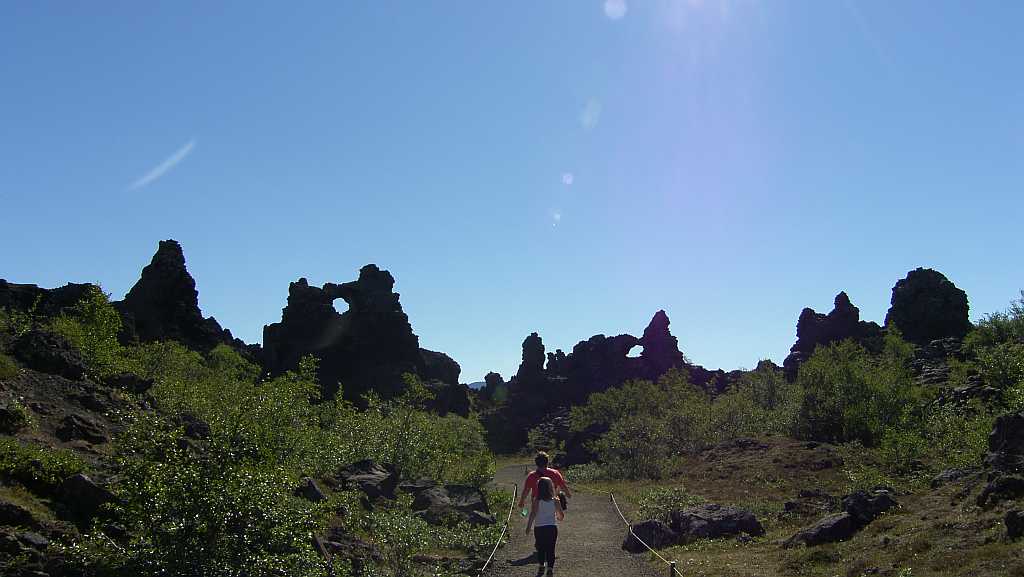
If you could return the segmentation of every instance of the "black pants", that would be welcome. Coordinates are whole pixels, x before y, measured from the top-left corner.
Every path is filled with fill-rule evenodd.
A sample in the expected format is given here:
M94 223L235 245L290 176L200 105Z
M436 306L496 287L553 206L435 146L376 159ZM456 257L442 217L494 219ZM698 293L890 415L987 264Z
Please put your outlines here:
M542 565L547 562L548 567L553 567L555 562L555 549L558 533L558 529L556 525L534 527L535 541L535 545L537 552L538 563Z

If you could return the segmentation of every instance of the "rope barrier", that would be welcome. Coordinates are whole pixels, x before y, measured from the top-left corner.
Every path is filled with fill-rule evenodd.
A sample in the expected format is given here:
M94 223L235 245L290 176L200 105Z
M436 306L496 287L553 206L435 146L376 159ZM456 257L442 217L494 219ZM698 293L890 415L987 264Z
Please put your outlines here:
M610 500L618 515L627 528L631 536L635 539L652 553L660 560L664 563L669 566L669 573L670 577L683 577L676 567L676 561L669 561L646 543L634 532L632 526L622 513L620 509L613 493L609 492Z
M514 508L515 508L516 498L518 494L518 483L512 483L513 491L508 514L500 535L496 542L490 555L482 566L478 575L481 577L489 565L501 544L508 529Z

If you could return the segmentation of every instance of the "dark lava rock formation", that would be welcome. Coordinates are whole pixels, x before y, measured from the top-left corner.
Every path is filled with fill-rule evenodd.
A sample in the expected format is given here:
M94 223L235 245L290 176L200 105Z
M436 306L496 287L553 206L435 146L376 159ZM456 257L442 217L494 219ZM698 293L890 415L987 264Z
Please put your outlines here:
M414 373L431 383L436 395L447 398L446 407L462 414L468 413L469 393L464 386L458 384L460 366L445 354L419 349L419 342L399 302L399 294L393 291L394 279L389 272L371 264L362 268L356 281L341 284L327 283L321 287L311 286L304 277L290 284L287 305L283 310L281 322L264 326L263 350L265 366L272 375L295 369L303 355L312 354L320 358L319 377L326 398L333 398L341 389L346 399L357 400L371 390L388 399L404 389L402 373ZM339 297L349 304L349 310L338 314L332 303Z
M140 278L122 300L112 303L121 314L124 325L123 340L144 342L173 340L195 350L208 351L219 344L244 345L232 337L230 331L223 329L213 317L204 318L198 305L198 294L195 281L186 269L185 258L180 244L174 240L160 241L158 249L151 261L142 271Z
M885 318L886 325L893 323L900 330L907 341L920 345L925 345L934 340L950 337L961 339L971 330L971 324L968 318L969 306L966 293L957 287L941 273L932 269L918 268L909 272L906 278L899 280L892 289L891 306Z
M73 306L85 296L93 285L87 283L83 284L69 283L62 287L51 289L44 289L32 284L16 284L0 279L0 309L5 309L31 313L44 317L52 317Z
M559 350L546 355L542 339L537 333L532 333L523 341L523 359L517 372L507 384L499 383L500 376L495 374L481 393L485 396L494 395L492 391L507 390L508 400L497 410L484 417L493 449L502 451L520 448L527 441L527 431L561 408L584 403L590 395L617 386L630 379L656 380L671 369L685 369L693 383L713 392L721 392L739 377L740 371L727 372L720 370L712 371L690 363L679 349L677 340L669 331L669 318L662 309L655 314L640 338L627 334L609 337L599 334L576 344L568 355ZM578 462L574 455L584 456L582 451L567 451L569 464ZM558 439L566 442L567 446L581 446L580 439ZM637 346L643 347L640 356L630 356L630 352Z
M882 330L876 323L861 321L859 309L853 305L845 292L841 292L835 297L833 310L828 315L819 313L810 308L806 308L801 312L797 325L797 340L784 362L784 367L789 378L795 377L799 365L812 355L817 346L826 345L848 339L852 339L860 343L870 350L880 349Z

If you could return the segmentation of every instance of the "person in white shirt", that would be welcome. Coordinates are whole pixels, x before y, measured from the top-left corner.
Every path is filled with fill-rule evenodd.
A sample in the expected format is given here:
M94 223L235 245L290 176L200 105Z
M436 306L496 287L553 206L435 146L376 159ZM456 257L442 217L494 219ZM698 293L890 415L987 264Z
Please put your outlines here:
M564 510L560 500L555 497L554 483L550 477L541 477L538 483L538 490L534 496L532 502L531 510L526 527L526 534L529 534L531 526L534 528L535 544L538 554L538 576L544 575L546 562L546 574L552 577L555 560L555 549L558 533L557 522L564 520Z

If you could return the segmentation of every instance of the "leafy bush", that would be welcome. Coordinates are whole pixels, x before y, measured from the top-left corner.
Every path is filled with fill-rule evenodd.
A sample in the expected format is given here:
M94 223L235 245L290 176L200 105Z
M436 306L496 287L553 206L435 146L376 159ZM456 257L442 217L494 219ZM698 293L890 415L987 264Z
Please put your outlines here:
M936 405L930 408L925 423L925 438L928 449L927 453L932 463L933 470L937 471L950 468L963 468L978 465L988 448L988 436L992 429L995 417L990 410L977 401L967 405L948 404L944 405Z
M102 292L98 287L90 286L85 295L71 310L51 320L50 330L63 336L81 352L90 369L100 376L112 374L124 369L124 351L117 338L122 326L120 315L109 302L109 296Z
M677 487L656 487L642 491L636 495L636 503L640 520L655 519L670 523L670 514L674 511L679 511L703 503L704 498L690 493L682 486Z
M914 384L909 366L914 350L890 327L885 338L884 350L879 357L873 357L861 346L851 341L845 341L818 348L812 356L800 367L797 382L805 392L799 416L798 431L803 438L832 442L846 442L856 440L868 446L874 446L880 443L887 429L899 425L905 419L913 416L907 411L923 406L921 389Z
M1005 343L1024 343L1024 291L1021 291L1021 298L1012 302L1007 311L989 314L977 323L975 329L964 338L964 347L968 352L973 353L985 348Z
M573 465L562 470L563 476L568 483L585 483L599 480L609 477L608 473L602 465L598 463L587 463L585 464Z
M662 478L673 474L678 468L682 455L699 451L719 442L739 437L790 432L793 428L802 397L800 386L786 382L779 372L765 366L746 375L726 393L713 397L691 383L686 371L671 370L655 383L631 380L620 387L591 395L588 404L572 408L569 424L574 431L603 431L590 445L602 463L602 472L613 477L636 478Z
M592 447L599 456L609 474L619 478L648 478L659 479L670 475L677 469L678 463L672 452L673 442L671 430L665 420L649 414L627 415L614 422L608 432L592 443Z
M17 376L18 372L18 367L14 360L6 354L0 353L0 380L5 380Z
M34 426L34 420L31 413L20 400L11 398L2 404L7 408L0 415L0 433L13 434L25 428Z
M17 482L45 493L52 493L64 479L74 474L88 470L86 464L72 452L28 443L24 443L9 437L0 437L0 477Z
M4 337L0 342L1 344L5 340L12 341L31 329L33 324L33 315L31 311L27 312L14 309L2 308L0 311L0 336ZM34 311L35 306L30 310Z
M368 458L395 464L403 476L414 478L425 477L452 482L482 486L493 478L494 460L487 447L483 426L475 416L463 417L451 414L441 417L424 410L429 392L415 375L406 375L406 391L401 395L384 403L371 395L366 412L356 413L349 405L339 404L332 408L334 424L330 426L340 450L345 451L347 461Z
M976 350L976 356L972 363L983 383L999 391L1001 395L1013 388L1024 384L1024 344L1008 342Z

